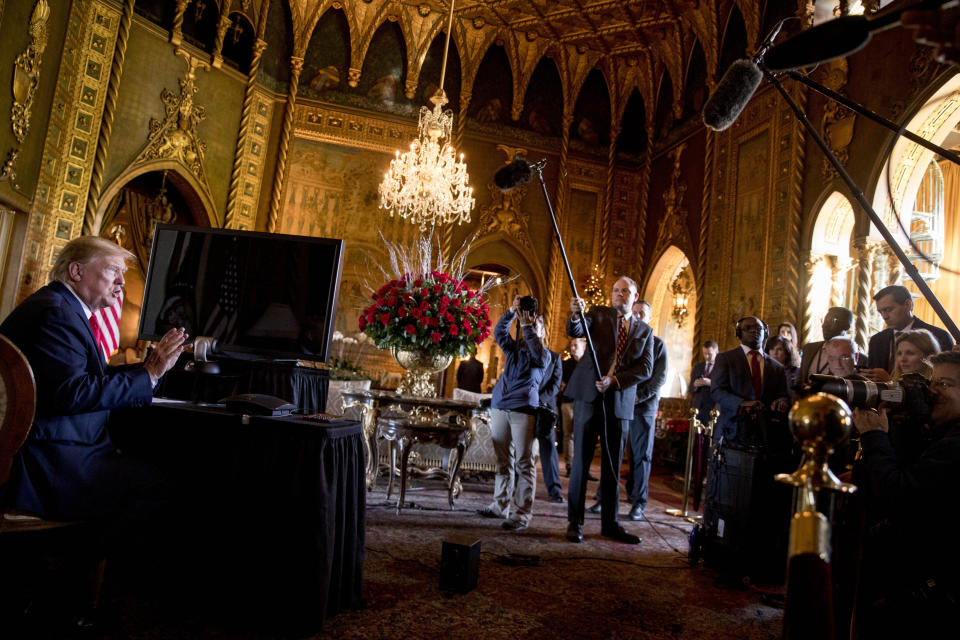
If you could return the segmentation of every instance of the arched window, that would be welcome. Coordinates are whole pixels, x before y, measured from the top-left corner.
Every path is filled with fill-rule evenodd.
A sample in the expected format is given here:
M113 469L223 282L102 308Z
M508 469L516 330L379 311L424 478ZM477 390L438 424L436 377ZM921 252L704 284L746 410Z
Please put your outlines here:
M918 187L910 215L909 230L912 245L907 248L907 254L926 282L934 282L939 276L939 266L943 258L945 219L944 221L944 185L943 175L939 166L935 161L931 161ZM908 286L917 293L915 285L909 281Z

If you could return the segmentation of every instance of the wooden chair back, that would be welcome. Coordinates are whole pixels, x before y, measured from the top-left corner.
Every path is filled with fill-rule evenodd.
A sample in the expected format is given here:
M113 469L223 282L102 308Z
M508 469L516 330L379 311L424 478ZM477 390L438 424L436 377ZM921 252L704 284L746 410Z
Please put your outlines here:
M36 407L36 384L30 364L22 352L6 336L0 335L0 486L4 485L9 478L13 458L26 439L34 419Z

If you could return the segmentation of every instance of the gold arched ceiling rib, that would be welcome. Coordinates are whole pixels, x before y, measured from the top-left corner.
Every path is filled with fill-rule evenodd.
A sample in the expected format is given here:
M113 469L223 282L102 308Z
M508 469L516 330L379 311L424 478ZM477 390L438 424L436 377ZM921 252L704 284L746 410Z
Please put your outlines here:
M611 92L612 108L620 114L634 86L639 88L649 111L655 103L655 79L647 77L657 69L669 70L676 103L681 105L687 63L695 41L700 40L706 59L708 82L714 83L721 39L717 31L718 15L726 15L735 2L748 25L748 40L755 43L763 4L747 0L728 0L717 3L700 0L457 0L452 38L461 61L461 99L470 99L479 62L494 43L504 44L513 74L512 117L519 117L531 76L542 58L549 53L560 70L565 101L575 101L586 75L603 60L602 70ZM272 0L288 3L295 33L294 56L303 56L316 24L329 8L344 10L350 31L350 67L347 81L355 86L374 33L387 19L398 22L407 46L407 72L405 91L410 96L425 79L419 75L430 44L443 27L450 0Z

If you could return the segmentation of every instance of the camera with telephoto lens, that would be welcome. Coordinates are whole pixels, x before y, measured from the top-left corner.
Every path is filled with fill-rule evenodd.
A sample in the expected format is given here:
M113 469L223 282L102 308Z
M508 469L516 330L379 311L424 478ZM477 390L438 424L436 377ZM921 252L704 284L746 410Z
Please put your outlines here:
M519 310L533 313L537 315L539 306L537 298L527 295L520 298L518 305Z
M809 384L805 387L803 395L819 392L825 392L840 398L853 408L876 408L883 402L891 412L909 416L913 419L923 422L928 421L932 408L932 395L926 378L919 374L911 373L903 376L899 381L877 382L859 379L848 379L827 375L815 374L811 375Z

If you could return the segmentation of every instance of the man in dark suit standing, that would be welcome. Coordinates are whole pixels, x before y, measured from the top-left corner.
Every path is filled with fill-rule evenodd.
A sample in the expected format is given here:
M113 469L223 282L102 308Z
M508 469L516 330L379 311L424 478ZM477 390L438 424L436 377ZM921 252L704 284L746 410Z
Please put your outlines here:
M712 398L710 389L712 372L715 366L715 361L720 347L714 340L708 340L703 344L701 352L704 360L694 366L691 375L691 379L688 389L691 399L691 407L697 409L699 420L705 424L709 419L709 412L716 406Z
M925 329L931 333L939 344L942 351L949 351L953 345L953 340L948 332L925 322L913 315L913 299L906 286L892 285L879 290L874 296L874 300L887 328L870 337L868 351L868 369L860 371L864 376L869 378L875 375L875 369L881 369L891 374L895 364L895 338L902 331L912 329Z
M649 480L652 464L652 454L654 445L655 423L660 397L660 389L666 381L667 357L664 343L661 338L653 336L654 365L651 377L641 382L637 386L633 418L630 423L629 432L631 452L631 464L627 485L632 507L628 516L633 521L642 520L649 493ZM648 324L652 317L652 307L647 301L639 301L633 305L633 312L636 319Z
M737 439L737 415L749 412L760 411L787 412L789 405L786 378L782 365L761 351L767 334L767 327L759 318L748 316L739 320L736 325L736 333L741 345L718 356L711 380L711 392L713 400L720 405L720 416L714 431L714 440L718 442L722 438L728 443Z
M476 354L471 354L470 358L459 365L456 375L457 381L457 387L469 391L476 393L481 393L484 374L484 364L477 359Z
M590 331L601 375L598 379L590 347L575 369L564 393L574 399L575 456L569 484L567 540L581 542L587 479L597 439L601 441L602 536L630 544L639 544L640 538L626 531L616 520L619 491L619 463L622 458L622 441L632 419L637 384L651 376L653 371L653 330L645 323L632 317L631 308L637 297L636 283L623 275L612 285L611 306L593 306L586 315L586 328L579 315L586 307L581 298L571 299L571 315L566 326L568 337L584 337Z
M829 366L823 347L824 343L835 337L842 336L849 337L852 330L854 318L852 311L843 307L830 307L825 315L821 324L823 340L808 343L803 346L803 351L799 373L797 379L797 386L801 387L806 384L811 374L827 374Z
M95 310L112 306L122 291L127 261L135 257L128 251L100 237L82 236L68 243L60 253L51 272L51 282L23 301L0 325L0 332L14 342L29 360L37 385L37 412L28 438L14 459L11 477L4 489L6 504L50 519L69 520L117 515L132 506L142 492L153 490L156 477L115 450L105 427L111 408L151 404L154 385L176 363L186 336L182 328L169 329L142 365L106 367L103 354L95 339L88 320Z

